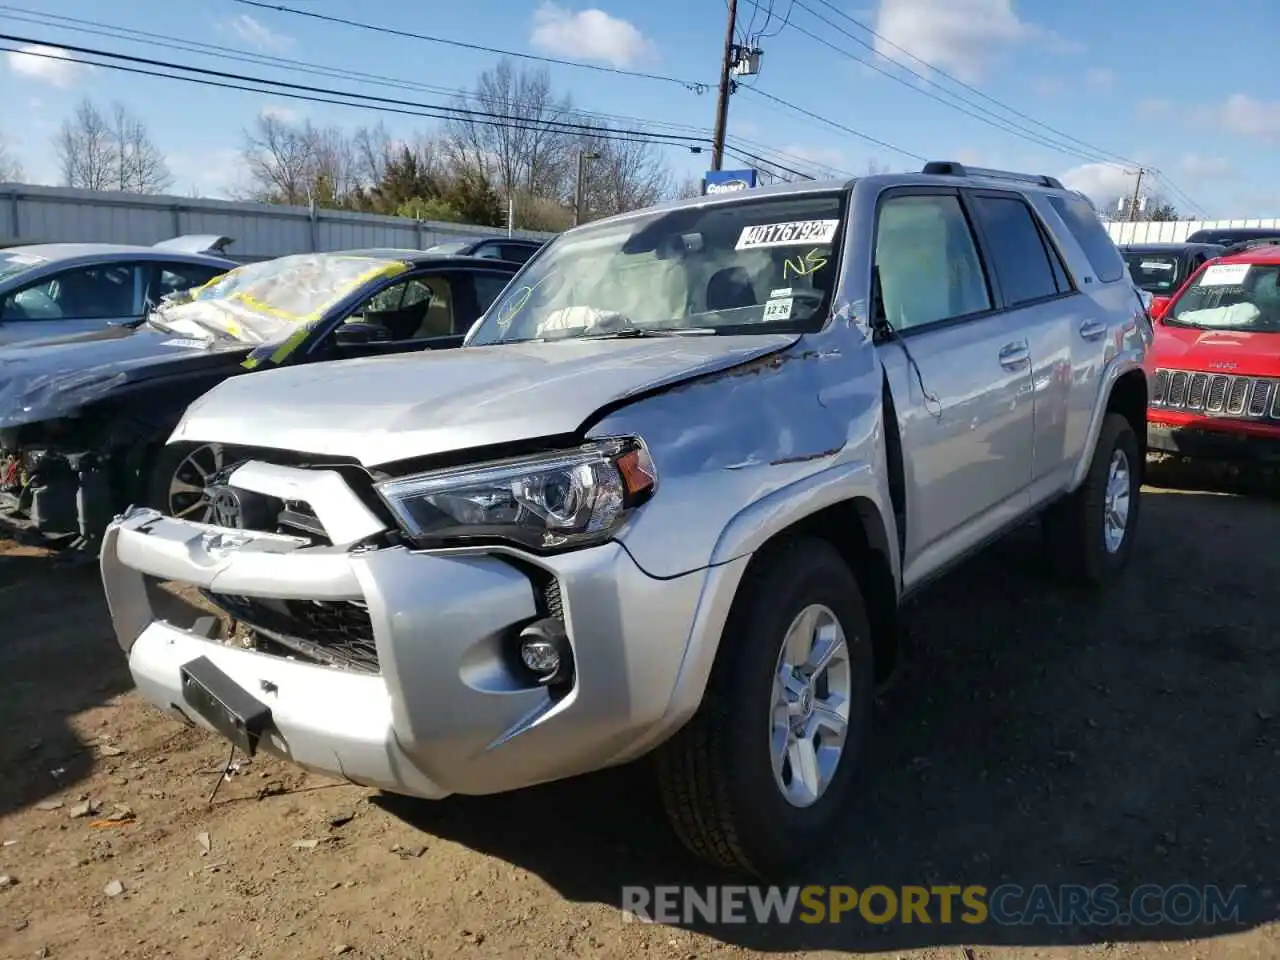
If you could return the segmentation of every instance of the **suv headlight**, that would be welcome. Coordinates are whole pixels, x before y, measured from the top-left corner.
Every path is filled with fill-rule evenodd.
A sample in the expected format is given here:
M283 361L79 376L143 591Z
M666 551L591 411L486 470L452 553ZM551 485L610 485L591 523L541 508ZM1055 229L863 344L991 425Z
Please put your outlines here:
M611 438L571 450L426 473L384 482L376 487L410 539L421 548L498 541L512 542L536 550L551 550L595 544L607 540L621 524L629 510L648 500L656 488L656 472L646 447L638 438Z

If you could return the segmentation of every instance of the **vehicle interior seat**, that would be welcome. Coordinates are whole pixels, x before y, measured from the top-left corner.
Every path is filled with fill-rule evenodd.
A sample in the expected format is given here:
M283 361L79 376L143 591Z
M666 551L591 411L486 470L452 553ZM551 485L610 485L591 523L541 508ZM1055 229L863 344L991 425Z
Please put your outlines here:
M723 311L755 306L759 303L750 275L746 269L739 265L718 270L709 280L706 295L706 308L710 311Z
M424 323L432 299L427 298L410 305L390 310L368 310L364 315L364 322L381 326L388 331L391 341L413 340Z

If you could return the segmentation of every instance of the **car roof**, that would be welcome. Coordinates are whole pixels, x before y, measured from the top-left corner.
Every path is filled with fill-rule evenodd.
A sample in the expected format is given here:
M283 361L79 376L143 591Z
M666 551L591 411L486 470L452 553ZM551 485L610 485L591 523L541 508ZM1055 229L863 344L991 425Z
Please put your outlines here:
M418 266L484 266L496 264L507 267L517 267L522 265L504 260L410 249L390 248L366 248L360 249L334 251L318 254L299 254L294 256L337 256L360 257L385 260L396 260Z
M1280 245L1262 245L1223 257L1217 262L1225 264L1280 264Z
M781 182L739 191L711 195L707 194L676 200L594 221L566 232L619 222L632 218L688 207L723 205L746 202L763 197L792 196L849 191L860 181L875 187L915 186L958 187L1022 191L1043 194L1084 198L1083 194L1065 187L1060 183L1045 176L966 167L950 161L937 161L928 163L929 172L909 172L871 175L864 177Z
M152 259L170 261L183 261L224 264L233 263L229 258L212 254L196 254L146 246L104 243L48 243L44 244L24 244L0 248L0 252L11 252L52 262L84 258L119 256L134 259Z
M1202 250L1206 252L1219 251L1225 249L1225 245L1212 243L1168 242L1166 243L1129 243L1120 245L1120 249L1127 252L1142 253L1172 253Z

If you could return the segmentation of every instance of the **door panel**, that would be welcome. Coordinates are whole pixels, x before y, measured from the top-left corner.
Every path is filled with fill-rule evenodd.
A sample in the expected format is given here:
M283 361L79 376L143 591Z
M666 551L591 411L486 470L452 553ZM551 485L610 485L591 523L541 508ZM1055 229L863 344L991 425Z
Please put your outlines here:
M1034 427L1030 346L1015 314L993 312L996 300L968 218L956 191L897 192L882 201L877 219L875 313L884 317L898 334L877 346L893 397L903 447L907 488L903 586L910 586L940 569L953 557L983 541L1023 513L1031 474Z

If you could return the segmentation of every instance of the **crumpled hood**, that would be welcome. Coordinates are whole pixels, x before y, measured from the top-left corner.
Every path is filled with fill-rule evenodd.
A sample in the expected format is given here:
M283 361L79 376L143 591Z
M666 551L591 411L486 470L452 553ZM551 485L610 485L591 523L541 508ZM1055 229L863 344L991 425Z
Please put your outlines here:
M368 467L444 452L573 433L599 408L645 391L731 367L789 346L799 339L798 333L625 340L572 340L502 344L288 367L225 381L191 405L172 439L272 448L355 459Z
M1280 332L1256 332L1204 329L1162 323L1157 329L1154 345L1154 358L1156 366L1180 369L1230 373L1238 375L1280 377Z
M118 327L82 335L39 341L0 348L0 429L72 415L86 404L103 397L126 384L193 365L234 362L235 356L248 350L244 345L212 346L143 327L133 329Z

